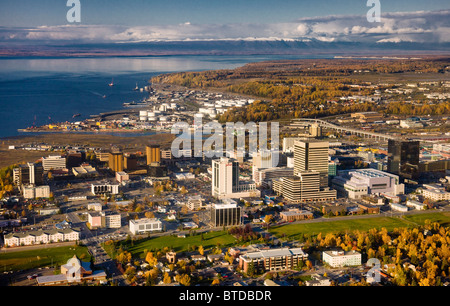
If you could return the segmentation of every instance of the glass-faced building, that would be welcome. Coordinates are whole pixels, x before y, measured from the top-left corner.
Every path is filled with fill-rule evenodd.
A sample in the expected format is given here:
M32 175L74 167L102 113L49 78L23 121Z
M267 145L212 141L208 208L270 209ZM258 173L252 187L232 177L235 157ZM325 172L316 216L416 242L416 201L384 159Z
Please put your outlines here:
M399 175L403 178L412 179L417 179L419 176L419 164L420 142L418 141L388 140L388 172Z

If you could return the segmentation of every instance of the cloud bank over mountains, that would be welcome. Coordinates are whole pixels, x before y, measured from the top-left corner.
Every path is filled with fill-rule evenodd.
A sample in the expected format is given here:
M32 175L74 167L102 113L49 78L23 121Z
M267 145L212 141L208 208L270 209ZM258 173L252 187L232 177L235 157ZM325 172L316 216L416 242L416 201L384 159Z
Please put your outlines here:
M199 41L242 40L249 41L309 41L313 40L325 42L399 43L403 42L426 43L450 43L450 10L441 10L437 11L422 11L410 12L382 13L380 23L368 23L366 16L354 15L337 15L302 18L288 23L268 23L196 24L187 23L172 25L138 26L130 27L119 25L93 25L75 24L56 26L43 26L32 28L20 28L0 27L0 40L3 44L21 42L45 42L124 43L142 42Z

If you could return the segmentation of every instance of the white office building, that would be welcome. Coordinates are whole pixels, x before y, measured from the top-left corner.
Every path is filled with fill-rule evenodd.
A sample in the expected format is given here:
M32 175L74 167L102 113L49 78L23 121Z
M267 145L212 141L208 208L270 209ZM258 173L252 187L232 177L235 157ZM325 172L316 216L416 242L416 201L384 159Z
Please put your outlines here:
M65 157L57 156L51 156L47 157L43 157L42 159L42 163L44 170L45 171L61 169L65 169L66 167L66 159Z
M104 222L105 228L114 229L122 228L121 227L121 216L119 213L109 212L101 212L102 218L104 218Z
M324 251L322 254L323 261L332 267L336 268L338 267L357 266L361 265L361 253L355 251L351 251L347 252L340 250L331 250L327 251Z
M111 194L115 195L119 193L119 185L117 184L103 183L105 184L91 184L91 192L95 195L99 195L108 193Z
M162 223L159 219L155 218L143 218L145 219L134 220L130 220L129 223L129 229L131 233L135 235L140 234L142 234L152 232L157 232L162 231Z
M260 192L256 188L256 184L252 183L239 183L239 164L237 160L229 158L223 157L212 161L212 193L213 197L220 199L248 197L256 197L260 196Z
M23 190L23 197L26 199L46 198L50 198L50 186L46 185L47 186L38 186L38 187L31 185L27 186L23 185L22 192Z
M386 194L396 196L394 195L404 194L404 184L400 184L399 176L375 169L360 169L356 170L339 171L339 175L332 180L332 188L336 189L341 194L352 199L358 199L367 194Z

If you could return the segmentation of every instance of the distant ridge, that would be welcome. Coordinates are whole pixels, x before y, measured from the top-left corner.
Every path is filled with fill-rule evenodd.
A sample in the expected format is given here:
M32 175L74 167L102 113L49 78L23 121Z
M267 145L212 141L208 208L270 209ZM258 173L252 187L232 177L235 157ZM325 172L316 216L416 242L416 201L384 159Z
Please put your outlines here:
M335 42L324 42L316 40L305 41L283 40L252 41L244 40L222 40L218 41L188 41L121 43L102 43L90 44L82 43L60 44L52 43L36 45L18 44L6 46L0 43L0 57L28 57L32 56L43 57L75 57L90 56L94 57L117 56L153 56L186 55L308 55L313 54L317 56L335 55L342 56L380 56L424 54L434 55L450 54L450 43L413 43L409 42L391 43Z

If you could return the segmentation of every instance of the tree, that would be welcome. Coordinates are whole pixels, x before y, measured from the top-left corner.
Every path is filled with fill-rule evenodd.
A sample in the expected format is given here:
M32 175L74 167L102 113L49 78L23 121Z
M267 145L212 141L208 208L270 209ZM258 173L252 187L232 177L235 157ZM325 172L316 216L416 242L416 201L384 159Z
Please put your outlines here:
M267 226L268 228L273 219L273 215L269 215L269 214L265 216L264 221Z
M202 245L200 245L198 249L199 255L200 253L203 257L204 253L204 249Z
M184 187L186 186L182 186L180 190L181 193L184 194L188 193L188 190Z
M171 282L171 278L170 276L166 271L163 278L163 283L166 284L170 284Z
M256 271L255 265L253 261L252 261L248 263L247 270L247 274L249 277L253 277L255 275Z
M146 212L145 215L145 217L150 219L155 218L155 216L153 212Z
M186 286L190 286L191 284L191 279L189 275L187 274L176 275L176 279L181 285Z
M148 252L145 259L148 264L153 267L157 264L158 260L157 259L152 252Z

